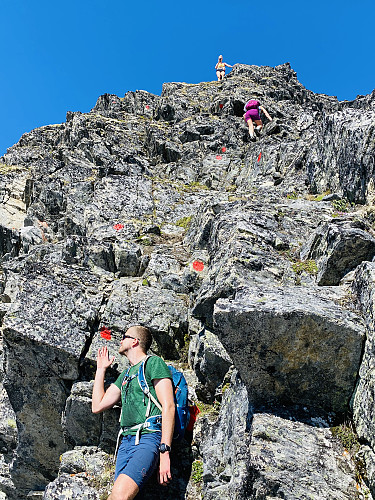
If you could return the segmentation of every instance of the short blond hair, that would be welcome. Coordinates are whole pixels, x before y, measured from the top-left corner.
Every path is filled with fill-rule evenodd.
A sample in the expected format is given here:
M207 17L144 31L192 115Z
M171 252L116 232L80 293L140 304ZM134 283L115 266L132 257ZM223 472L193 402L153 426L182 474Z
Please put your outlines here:
M135 326L131 326L128 330L132 330L133 333L134 331L134 335L138 340L141 348L145 355L150 348L152 343L152 336L151 331L147 328L143 326L139 325L133 325Z

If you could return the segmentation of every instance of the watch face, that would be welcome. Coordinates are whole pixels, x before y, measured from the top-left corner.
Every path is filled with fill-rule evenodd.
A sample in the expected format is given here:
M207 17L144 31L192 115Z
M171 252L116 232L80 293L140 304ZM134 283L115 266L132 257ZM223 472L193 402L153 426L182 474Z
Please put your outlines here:
M159 449L161 453L165 453L166 451L170 451L170 447L164 443L161 443L159 447Z

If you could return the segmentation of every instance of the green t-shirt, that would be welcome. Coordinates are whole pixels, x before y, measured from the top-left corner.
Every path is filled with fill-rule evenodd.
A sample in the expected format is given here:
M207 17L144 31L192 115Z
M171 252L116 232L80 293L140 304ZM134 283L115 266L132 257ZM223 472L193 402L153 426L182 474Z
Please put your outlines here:
M114 383L121 391L122 410L121 419L121 427L131 427L139 424L145 422L145 416L149 398L145 396L138 383L138 377L134 377L130 382L123 384L124 378L127 370L124 370ZM156 392L152 381L155 379L172 378L171 372L165 362L159 356L152 356L147 359L145 374L148 385L153 396L157 399ZM161 411L151 400L151 407L150 416L160 415ZM129 372L128 377L138 373L141 362L139 363L131 367ZM137 430L123 432L124 435L130 434L135 435ZM153 432L146 429L142 433Z

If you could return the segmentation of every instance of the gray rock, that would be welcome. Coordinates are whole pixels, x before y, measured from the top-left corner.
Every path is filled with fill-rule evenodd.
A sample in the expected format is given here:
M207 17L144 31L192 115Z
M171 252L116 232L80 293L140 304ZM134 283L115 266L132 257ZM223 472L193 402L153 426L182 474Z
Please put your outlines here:
M217 301L214 310L214 324L216 333L231 357L249 391L251 401L258 406L266 406L273 403L298 404L321 408L327 411L344 411L353 392L361 357L364 338L364 326L359 315L346 311L332 300L334 296L320 293L318 287L314 290L307 290L302 287L277 288L265 287L249 288L238 291L235 300L221 299Z
M7 460L6 455L0 454L0 500L15 500L18 498L18 494L17 489L12 479L12 461Z
M104 452L100 449L94 446L78 446L73 449L64 453L61 458L60 474L72 474L87 473L88 476L94 477L104 473L106 469L113 468L113 457Z
M86 478L76 476L73 478L69 475L61 475L46 487L43 498L45 500L54 500L58 499L63 500L99 500L100 496L96 489L89 485Z
M373 416L375 407L374 391L375 385L374 367L375 353L374 303L375 277L375 264L366 262L357 268L355 280L353 283L353 290L357 297L360 306L363 312L367 328L367 335L362 362L359 373L359 378L353 402L353 406L354 420L359 437L369 443L374 451L375 445L375 425ZM372 486L374 489L374 482Z
M200 383L195 389L197 396L204 401L213 402L217 391L219 387L223 382L224 378L232 364L231 360L224 348L222 344L214 333L207 330L203 329L191 338L189 349L189 363L194 370Z
M108 341L108 346L117 351L122 334L132 324L140 324L150 327L154 334L153 350L171 359L178 359L178 351L184 342L184 337L187 332L187 312L184 300L172 291L153 287L144 286L137 280L132 281L126 278L114 281L109 298L101 315L102 324L109 326L113 332L112 340ZM88 353L89 359L96 359L96 353L103 340L99 335L94 337ZM125 369L125 365L120 361L119 368Z
M127 243L123 243L114 245L114 251L116 270L119 277L128 276L138 276L140 271L141 265L141 261L142 253L141 248L137 245Z
M366 483L368 482L371 495L367 494L369 498L375 498L375 455L371 447L363 445L358 452L355 458L357 461L357 466L361 475L365 474L365 477L361 476L361 479L367 480Z
M38 244L42 243L45 238L44 234L40 228L31 226L28 226L20 229L20 236L24 253L28 253L32 245Z
M318 268L318 274L317 279L319 285L337 285L346 273L350 272L363 261L371 261L375 254L375 238L364 229L369 229L363 222L337 221L336 223L324 224L318 228L301 252L302 259L312 259L316 260Z
M17 454L19 466L12 477L20 490L34 490L46 480L45 471L58 469L60 455L66 449L60 424L62 412L69 393L69 382L78 378L80 357L84 355L85 345L91 333L102 297L95 288L97 280L81 271L57 267L52 270L41 262L38 266L28 266L24 281L19 280L19 290L9 312L4 319L3 325L6 359L4 384L16 416L18 431L18 441Z
M98 445L101 431L101 415L93 414L91 410L91 400L93 384L85 382L78 382L73 385L71 392L67 400L62 419L62 426L65 438L73 447L85 445L89 446Z
M93 382L76 382L73 386L65 407L62 418L62 427L65 440L69 445L74 447L81 446L99 446L106 451L114 453L119 429L119 421L120 409L116 407L101 414L93 414L91 408Z
M373 168L366 146L373 140L373 133L372 124L374 93L364 98L359 98L357 102L345 102L340 104L341 110L324 116L320 126L317 130L320 140L315 143L310 150L307 161L309 181L316 192L323 192L329 189L342 192L344 197L351 202L363 203L367 199L373 198L373 181L371 180Z
M0 454L10 454L16 447L18 443L17 424L16 419L16 415L11 405L7 394L5 390L2 386L0 383L0 390L1 388L0 397Z
M251 442L249 448L251 484L247 499L264 498L304 499L316 498L327 500L338 500L360 498L355 477L355 465L348 454L344 454L340 444L334 440L329 429L322 429L312 428L300 422L292 422L273 415L263 414L255 414L251 426Z
M204 465L203 474L203 498L223 500L229 498L234 500L246 498L248 474L248 453L249 441L248 426L250 413L246 388L234 373L232 379L232 387L226 391L219 417L215 424L211 424L206 420L202 430L202 441L200 447Z

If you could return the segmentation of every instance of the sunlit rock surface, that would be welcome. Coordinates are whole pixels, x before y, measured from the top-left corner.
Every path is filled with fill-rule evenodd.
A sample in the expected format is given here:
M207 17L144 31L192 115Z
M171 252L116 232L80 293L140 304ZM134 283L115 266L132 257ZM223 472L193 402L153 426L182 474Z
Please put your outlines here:
M135 322L149 326L154 334L152 350L185 371L191 394L202 409L194 430L182 444L172 446L172 485L162 489L152 477L143 496L150 499L332 499L373 498L375 486L373 258L375 254L373 170L375 93L345 102L304 89L288 63L272 68L238 64L223 82L165 83L160 97L144 91L129 92L123 97L103 94L90 113L67 112L66 122L27 132L0 160L0 400L0 496L1 500L103 498L111 488L119 408L94 416L89 408L98 347L105 345L116 355L123 330ZM242 118L244 104L251 98L257 98L272 116L252 142ZM111 383L129 363L117 355L106 382Z

